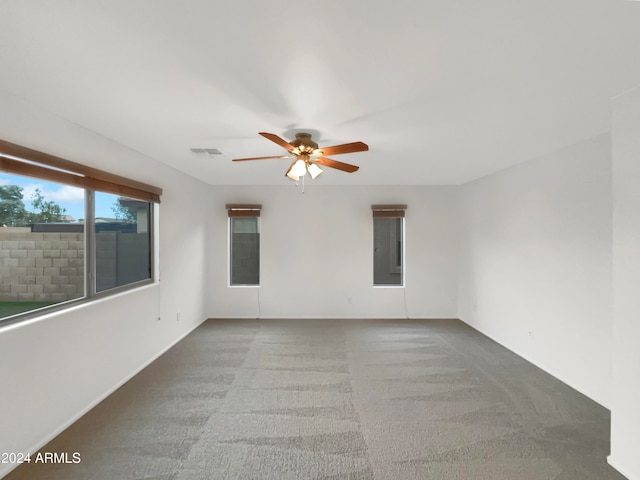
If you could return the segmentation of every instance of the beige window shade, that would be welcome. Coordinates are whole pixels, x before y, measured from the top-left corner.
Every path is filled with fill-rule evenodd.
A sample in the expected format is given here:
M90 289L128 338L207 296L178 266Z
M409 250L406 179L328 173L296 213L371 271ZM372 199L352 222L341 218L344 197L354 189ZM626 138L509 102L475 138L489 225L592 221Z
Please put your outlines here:
M159 203L162 189L133 180L106 172L12 143L0 140L0 170L10 173L27 176L70 185L152 202Z
M405 216L405 211L407 208L407 204L402 204L400 205L372 205L373 217L387 217L396 218Z
M260 214L262 206L259 204L227 204L226 207L228 211L228 217L260 217Z

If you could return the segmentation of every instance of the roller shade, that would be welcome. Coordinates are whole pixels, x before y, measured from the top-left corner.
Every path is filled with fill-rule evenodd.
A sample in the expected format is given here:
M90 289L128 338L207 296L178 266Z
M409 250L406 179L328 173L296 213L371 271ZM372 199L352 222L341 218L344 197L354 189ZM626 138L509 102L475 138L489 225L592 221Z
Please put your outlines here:
M405 211L407 208L407 204L399 204L397 205L372 205L373 217L384 217L397 218L405 216Z
M226 207L229 217L260 217L260 214L262 206L259 204L227 204Z
M106 172L32 149L8 142L0 140L0 170L10 173L37 178L87 189L95 190L141 200L159 203L162 189L140 182Z

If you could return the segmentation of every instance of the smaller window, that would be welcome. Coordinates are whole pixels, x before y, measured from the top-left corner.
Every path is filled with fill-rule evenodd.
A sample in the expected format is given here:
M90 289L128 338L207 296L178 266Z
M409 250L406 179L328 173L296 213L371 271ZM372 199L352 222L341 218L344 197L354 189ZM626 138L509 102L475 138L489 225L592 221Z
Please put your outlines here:
M260 277L260 227L259 223L260 205L227 205L229 216L229 286L258 286Z
M404 213L407 205L373 205L373 228L374 250L373 267L374 275L373 282L374 286L404 286Z

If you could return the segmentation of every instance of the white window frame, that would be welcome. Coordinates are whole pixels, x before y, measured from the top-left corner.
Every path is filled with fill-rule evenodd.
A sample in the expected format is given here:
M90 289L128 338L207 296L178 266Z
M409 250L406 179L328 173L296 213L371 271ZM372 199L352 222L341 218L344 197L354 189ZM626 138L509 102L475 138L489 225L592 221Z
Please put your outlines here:
M259 288L261 283L261 263L260 259L261 257L259 254L258 269L258 284L232 284L232 277L232 223L233 219L238 217L229 216L227 220L227 284L229 288ZM259 215L253 216L248 215L240 218L256 218L256 227L259 240L258 249L260 252L261 245L261 241L260 237L261 233L261 220Z
M406 284L406 220L405 211L408 205L371 205L374 212L374 219L376 218L375 211L389 212L389 215L382 215L379 217L386 218L401 219L401 234L402 238L400 254L401 254L401 263L398 267L396 260L397 249L390 249L389 254L389 266L390 272L401 273L400 284L395 285L393 284L375 284L375 264L372 265L373 269L372 274L373 288L405 288ZM390 230L390 242L397 243L396 228ZM372 220L372 234L374 231L374 224L375 220ZM399 212L396 217L390 212Z

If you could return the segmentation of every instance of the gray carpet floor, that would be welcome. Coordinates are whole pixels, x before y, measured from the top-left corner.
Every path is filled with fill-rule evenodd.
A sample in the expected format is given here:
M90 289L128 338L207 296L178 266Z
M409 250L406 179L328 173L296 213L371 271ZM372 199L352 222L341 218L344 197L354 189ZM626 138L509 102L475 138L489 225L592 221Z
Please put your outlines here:
M457 320L209 320L42 449L49 452L80 452L81 463L56 465L24 464L7 476L7 480L113 480L136 479L175 480L221 479L262 480L369 480L458 479L501 480L621 480L625 479L605 463L609 448L609 412L595 403Z

